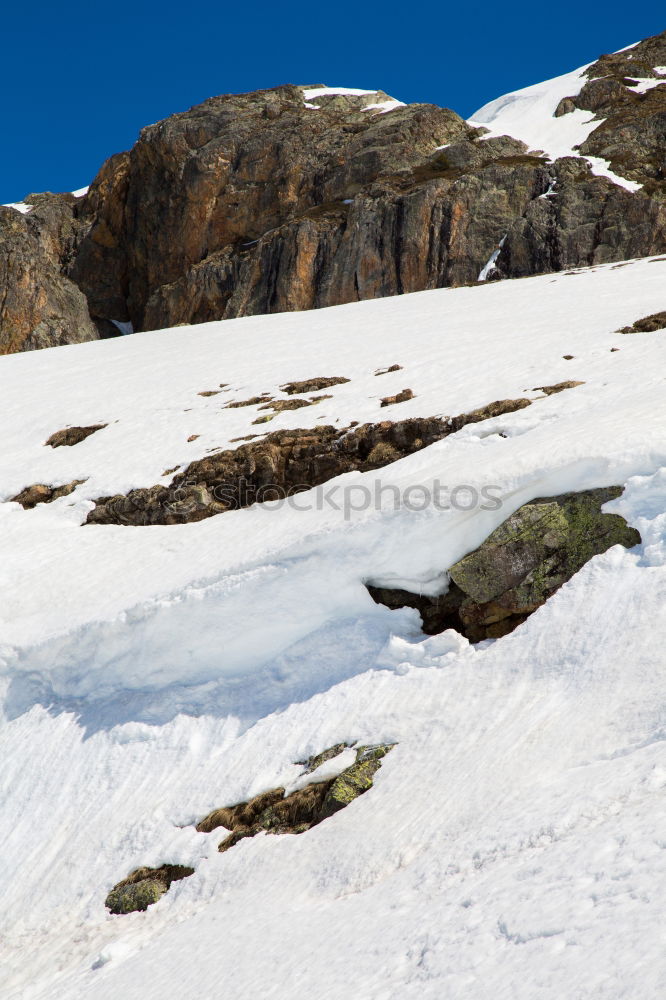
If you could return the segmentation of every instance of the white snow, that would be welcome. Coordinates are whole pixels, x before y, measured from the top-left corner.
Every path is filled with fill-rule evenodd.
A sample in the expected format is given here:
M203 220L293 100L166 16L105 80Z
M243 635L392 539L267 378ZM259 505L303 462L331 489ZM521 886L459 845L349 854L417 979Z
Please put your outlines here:
M628 85L627 89L639 94L643 94L656 87L661 86L666 86L666 81L652 78L635 78L635 85Z
M406 103L396 100L390 99L386 101L368 105L362 109L363 111L374 110L380 113L385 113L399 107L404 107Z
M378 92L375 90L369 90L341 87L321 87L307 89L303 91L305 100L309 101L322 96L328 95L371 96Z
M27 214L34 206L23 202L16 203L6 203L1 207L7 207L12 208L18 211L23 214Z
M577 149L602 122L591 112L578 109L556 118L554 113L560 101L565 97L578 95L586 81L585 70L589 68L589 64L574 71L555 78L514 92L495 99L475 112L468 123L474 126L483 126L490 131L484 138L502 135L510 135L523 141L533 150L542 150L552 160L562 157L580 155ZM586 157L595 175L607 177L615 183L631 191L637 191L641 185L621 177L612 172L608 162L596 157Z
M17 203L6 203L1 207L9 207L15 209L23 214L29 213L34 206L23 202L19 202ZM88 193L89 187L85 187L71 192L75 197L80 197Z
M370 98L377 96L379 92L375 90L368 90L340 87L320 87L303 89L305 107L319 110L320 106L311 102L318 98L329 95L366 96ZM388 112L398 107L406 106L402 102L389 97L387 100L367 104L360 110L367 111L373 111L378 114Z
M666 978L662 936L666 882L666 701L666 404L663 332L622 337L615 330L662 308L666 257L482 286L427 292L316 311L241 319L2 357L3 447L0 457L0 760L0 936L3 942L2 1000L177 1000L230 995L373 1000L635 999L662 1000ZM245 434L292 427L464 412L498 398L531 397L528 408L466 429L379 472L341 476L330 504L319 504L317 490L298 495L296 506L264 504L190 525L144 528L81 525L94 497L171 479L163 474ZM446 568L531 497L615 483L628 485L612 505L642 532L642 545L598 556L510 636L474 647L453 632L424 639L414 610L390 611L373 603L362 583L372 579L437 593ZM213 808L301 779L296 762L335 743L395 741L369 793L307 834L246 840L220 856L217 835L196 834L193 824ZM197 869L146 912L113 918L103 907L108 888L136 867L169 861ZM258 406L225 410L224 405L314 375L344 375L352 381L326 390L333 398L254 427ZM395 509L389 488L432 487L435 480L447 486L498 486L501 509ZM72 495L28 512L7 500L27 484L67 482L87 478ZM53 449L42 444L55 429L88 423L109 423L77 446ZM393 408L380 408L380 398L409 385L416 396ZM567 379L586 383L548 398L534 387ZM363 489L385 489L377 508L362 509ZM351 757L348 751L319 771L330 775ZM398 362L403 370L375 377L375 369Z

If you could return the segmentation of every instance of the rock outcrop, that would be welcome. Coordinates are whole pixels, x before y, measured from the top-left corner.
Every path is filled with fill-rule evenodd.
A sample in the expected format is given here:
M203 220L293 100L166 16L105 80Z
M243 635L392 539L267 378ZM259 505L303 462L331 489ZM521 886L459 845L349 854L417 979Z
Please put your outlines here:
M248 801L214 810L196 825L197 832L209 833L222 827L230 832L218 845L219 852L227 851L241 840L262 833L278 835L303 833L334 815L372 787L375 774L381 766L383 758L394 748L394 742L357 747L355 761L334 777L312 782L286 796L284 786L261 793ZM141 867L132 872L127 878L116 884L106 897L105 906L115 915L145 910L160 899L169 889L172 883L194 875L194 868L182 865L165 864L158 868ZM300 763L304 765L303 775L312 774L323 764L342 753L349 745L341 742Z
M647 192L657 196L663 201L666 197L666 75L658 70L666 67L666 31L623 51L602 56L586 70L587 82L578 95L566 99L568 110L579 109L592 112L600 122L580 148L581 153L610 161L611 169L619 175L644 185Z
M372 787L374 777L383 760L394 744L382 744L374 746L364 746L357 749L355 762L335 777L319 782L315 781L285 796L285 788L278 788L262 793L249 801L217 809L201 820L197 827L197 831L207 833L222 827L230 832L219 844L219 852L225 852L242 840L260 833L279 834L299 834L309 830L345 807ZM345 749L345 744L341 744L315 757L316 764L310 761L304 773L309 773Z
M664 158L664 130L659 128L662 87L639 96L625 87L598 106L605 119L581 152L608 158L609 100L613 109L613 136L622 134L625 152L647 149L640 181L650 185L635 194L592 174L586 160L571 157L551 163L512 137L484 138L484 130L471 127L451 111L431 105L398 106L390 110L362 109L357 98L332 94L308 108L300 87L284 86L267 91L219 97L143 130L134 149L106 164L85 201L91 226L71 273L89 297L93 314L132 320L137 330L251 314L304 309L475 281L503 238L503 250L490 277L513 277L661 252L666 246L666 213L657 168L647 167L648 158ZM620 127L629 107L641 109L628 138ZM648 62L659 55L661 40L645 42ZM592 106L586 87L572 106ZM615 154L619 174L627 175Z
M432 598L399 590L367 586L374 600L391 608L414 607L421 613L424 631L432 635L453 627L473 642L503 636L518 626L591 559L616 544L631 547L641 542L640 534L616 514L601 513L601 505L621 495L621 487L609 487L535 500L521 507L493 532L480 547L449 568L450 585L446 594Z
M106 161L86 196L31 196L33 208L25 218L13 209L0 209L0 351L7 352L115 335L119 321L138 331L257 314L307 309L439 287L529 275L649 255L666 251L666 86L657 70L666 64L666 32L594 64L581 91L559 103L557 117L582 108L600 120L575 156L551 161L510 135L488 138L485 129L471 126L450 110L428 104L400 105L383 95L323 94L313 102L305 99L306 88L288 85L247 94L219 96L143 129L134 147ZM607 159L618 175L643 186L634 192L593 173L583 155Z
M194 874L194 869L187 866L166 864L156 869L144 867L137 869L126 878L114 886L106 898L105 904L112 914L127 914L131 912L144 911L151 905L159 900L168 890L173 882L181 880Z
M666 310L658 313L652 314L635 321L632 325L621 328L618 332L624 334L628 334L650 332L654 332L660 330L666 330Z
M386 421L342 429L327 424L313 428L276 431L231 450L223 450L191 463L184 471L175 475L170 485L131 490L127 495L97 498L95 507L88 515L86 523L134 525L169 524L192 522L259 502L284 498L322 484L345 472L378 469L456 432L466 425L518 410L530 405L530 399L498 400L483 408L453 417L414 418L393 422Z
M517 276L656 252L666 248L666 208L647 193L633 195L609 181L592 176L586 161L572 158L551 164L512 137L486 139L451 111L426 104L398 107L385 113L359 110L342 97L333 105L306 108L301 88L287 86L252 94L213 98L196 108L144 130L132 152L110 161L92 186L84 207L91 225L70 273L87 295L94 315L131 320L138 330L252 314L305 309L475 281L502 239L508 238L493 277Z
M11 498L10 502L17 502L25 509L32 509L42 503L50 503L62 497L70 495L73 493L77 486L85 482L85 480L74 480L69 483L58 486L52 486L45 484L34 484L24 488L18 494Z
M45 445L55 448L64 446L71 447L81 442L94 433L106 427L106 424L95 424L97 425L79 426L71 426L55 432L46 440Z
M77 286L64 275L74 252L79 232L73 212L73 196L41 195L31 197L36 206L26 216L12 208L0 207L0 355L98 339L99 334L90 317L85 297Z

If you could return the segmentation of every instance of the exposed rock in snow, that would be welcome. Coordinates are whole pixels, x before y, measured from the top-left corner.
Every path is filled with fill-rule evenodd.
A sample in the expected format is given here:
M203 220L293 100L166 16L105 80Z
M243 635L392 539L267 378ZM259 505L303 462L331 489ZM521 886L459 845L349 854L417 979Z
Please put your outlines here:
M359 746L355 752L355 760L346 767L334 768L332 777L322 774L326 762L338 756L337 751L343 752L345 745L338 745L316 756L309 762L307 783L286 795L284 786L261 793L249 801L215 810L197 824L197 830L206 834L224 826L230 833L219 843L218 851L225 852L242 840L260 833L279 834L299 834L305 832L341 810L372 787L374 776L392 745Z
M62 446L71 447L77 445L98 431L105 428L108 425L103 423L86 426L70 426L51 434L44 444L53 448L64 447Z
M616 330L664 309L665 259L659 257L525 279L419 293L318 311L234 320L2 357L3 447L0 451L0 500L28 485L88 479L71 495L26 511L17 503L1 503L0 626L0 923L3 1000L168 1000L218 996L310 996L338 1000L358 997L559 1000L564 996L634 998L640 968L640 1000L663 1000L666 788L664 649L666 645L666 410L662 333L621 337ZM123 494L209 457L249 432L258 407L224 408L227 399L290 398L276 387L320 371L346 375L319 405L275 414L280 431L373 426L385 415L428 422L447 413L468 414L489 400L526 399L531 405L476 421L375 470L345 471L325 486L359 497L380 486L378 503L316 507L316 489L299 494L296 505L257 505L198 523L130 530L115 525L80 528L97 496ZM454 631L424 637L415 609L388 610L370 600L364 579L432 596L443 591L443 569L462 562L517 511L537 499L611 486L624 489L603 511L622 516L643 540L631 550L617 544L591 560L511 634L473 644ZM257 836L219 853L220 834L198 833L195 823L221 805L251 801L264 791L332 777L354 763L349 746L309 775L295 763L354 742L396 744L374 777L373 790L303 836ZM167 863L194 870L144 911L117 918L103 906L109 889L141 866L154 872ZM412 504L438 483L465 494L495 484L500 506ZM108 424L76 447L43 447L54 428ZM382 410L379 399L408 385L415 396L398 408ZM566 380L585 383L572 390L544 393ZM398 360L403 369L374 376Z
M32 509L40 503L50 503L62 497L71 495L78 486L83 484L86 480L72 480L72 482L58 486L50 486L43 484L34 484L25 488L15 496L11 498L11 502L17 502L25 509Z
M629 326L624 327L617 332L624 334L650 332L661 330L666 330L666 311L662 311L639 319Z
M138 911L144 911L151 905L159 900L168 890L172 882L181 880L194 874L194 869L187 866L167 864L155 869L145 868L137 869L113 888L106 897L105 906L114 914L125 914Z
M425 632L432 635L453 627L474 642L505 635L512 631L549 598L590 559L617 544L631 547L641 543L640 534L616 514L601 513L600 506L621 495L621 487L604 489L535 500L519 509L488 537L481 546L448 569L450 584L444 595L432 597L411 594L404 590L367 586L374 600L391 608L414 607L421 613Z
M170 485L131 490L128 494L95 499L95 508L88 514L86 523L134 525L175 524L199 521L224 512L249 506L254 503L284 498L322 484L345 472L378 468L423 448L469 425L530 406L530 399L498 400L483 408L453 417L418 418L338 429L328 424L310 429L299 429L273 432L260 441L242 445L194 462L175 476ZM381 400L381 407L412 399L414 394L407 390ZM271 420L270 416L252 422Z

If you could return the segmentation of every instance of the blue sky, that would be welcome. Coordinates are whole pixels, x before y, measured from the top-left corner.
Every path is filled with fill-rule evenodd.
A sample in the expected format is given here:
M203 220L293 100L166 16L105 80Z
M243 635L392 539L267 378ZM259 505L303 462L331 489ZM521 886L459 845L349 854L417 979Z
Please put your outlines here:
M666 17L658 11L660 4L586 4L564 0L559 3L433 2L393 5L389 2L289 4L263 1L208 4L116 0L113 4L66 2L59 4L37 1L24 7L18 3L2 13L0 203L17 200L32 191L68 190L88 184L109 154L131 147L141 127L219 93L240 92L285 83L310 83L382 89L406 102L427 101L446 106L465 116L500 94L559 74L666 28Z

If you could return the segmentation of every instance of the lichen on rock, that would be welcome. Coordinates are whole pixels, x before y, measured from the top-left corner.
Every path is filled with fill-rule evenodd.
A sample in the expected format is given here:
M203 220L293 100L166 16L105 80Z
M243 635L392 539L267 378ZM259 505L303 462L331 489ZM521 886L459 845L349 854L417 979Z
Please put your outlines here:
M640 534L619 515L601 512L602 505L621 495L621 487L608 487L534 500L515 511L477 548L448 569L450 584L447 593L437 597L426 597L402 591L367 586L373 599L392 608L407 606L417 607L422 616L424 630L431 635L453 627L473 642L505 635L520 624L591 559L616 544L631 547L641 542Z
M314 781L286 796L283 786L264 792L250 800L215 810L197 824L197 831L207 833L224 826L230 832L219 844L219 852L225 852L242 840L260 833L279 834L300 834L319 824L349 804L372 787L374 776L381 764L383 758L396 744L379 744L357 747L355 762L336 777L319 782ZM349 746L341 742L309 758L305 765L304 774L312 773L322 764L338 755Z
M194 869L187 866L166 864L156 869L144 867L137 869L114 887L107 896L105 906L114 914L126 914L137 911L143 911L156 902L168 891L172 882L181 880L194 874Z
M381 765L382 758L392 749L392 744L386 744L370 747L358 747L356 761L333 780L327 792L323 802L321 811L322 819L332 815L346 806L356 798L372 787L374 776Z

